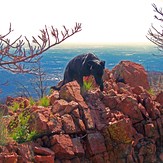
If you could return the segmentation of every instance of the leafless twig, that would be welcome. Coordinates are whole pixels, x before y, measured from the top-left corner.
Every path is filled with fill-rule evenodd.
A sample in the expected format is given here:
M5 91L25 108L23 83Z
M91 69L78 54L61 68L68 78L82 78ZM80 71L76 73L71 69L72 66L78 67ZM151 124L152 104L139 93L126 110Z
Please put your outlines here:
M26 36L24 41L22 38L22 36L20 36L13 41L11 43L11 40L7 38L13 31L10 23L9 32L4 35L0 35L0 67L9 71L16 73L32 73L36 71L36 69L34 65L33 64L38 62L40 59L42 54L49 49L61 43L67 39L68 38L81 31L81 23L76 23L74 27L71 30L66 28L67 27L63 26L63 30L60 31L52 25L50 30L49 31L45 25L44 29L40 30L40 34L37 38L33 36L32 37L32 41L31 43L27 37ZM53 36L53 42L51 37L49 36ZM26 49L25 45L27 45Z

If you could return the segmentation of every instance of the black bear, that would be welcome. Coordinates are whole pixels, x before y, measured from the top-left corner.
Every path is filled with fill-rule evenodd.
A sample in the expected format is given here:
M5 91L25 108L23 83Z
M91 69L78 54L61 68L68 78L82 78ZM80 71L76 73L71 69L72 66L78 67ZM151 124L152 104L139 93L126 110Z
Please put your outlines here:
M79 83L82 88L83 84L83 77L86 76L93 75L97 84L100 86L100 90L103 91L104 86L103 85L103 81L102 79L103 73L105 66L105 61L101 61L98 57L91 53L87 53L89 54L85 54L79 55L73 58L68 64L65 70L64 74L64 78L60 85L58 86L54 86L50 88L57 90L61 90L59 89L65 84L74 80L75 80Z

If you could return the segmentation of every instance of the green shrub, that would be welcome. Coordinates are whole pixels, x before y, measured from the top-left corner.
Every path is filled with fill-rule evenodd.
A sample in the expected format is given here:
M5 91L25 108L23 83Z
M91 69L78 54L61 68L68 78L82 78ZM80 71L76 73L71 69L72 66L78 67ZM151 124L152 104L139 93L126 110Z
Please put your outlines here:
M10 124L11 132L11 136L16 142L21 143L26 142L31 140L37 135L36 131L30 131L29 126L29 120L31 116L30 115L27 111L23 111L25 112L20 113L17 119L16 125L15 126L15 121L11 122Z
M20 107L20 103L16 102L14 102L12 106L8 107L14 112L17 111Z
M155 92L152 88L147 91L150 95L154 96L155 94Z
M85 91L91 90L94 86L94 82L92 77L90 76L86 76L88 77L84 77L83 82L83 86L82 90Z
M38 105L42 106L47 107L50 105L50 99L49 101L48 97L47 98L46 96L42 98L38 101Z

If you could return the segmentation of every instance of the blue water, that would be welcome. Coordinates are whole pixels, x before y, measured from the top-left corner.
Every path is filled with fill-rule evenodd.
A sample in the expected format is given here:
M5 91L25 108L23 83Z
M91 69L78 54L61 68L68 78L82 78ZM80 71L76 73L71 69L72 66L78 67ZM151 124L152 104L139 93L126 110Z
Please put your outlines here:
M102 45L98 46L90 46L84 47L80 46L66 47L58 47L52 50L50 50L44 53L41 62L41 66L44 71L46 74L44 83L47 88L47 90L58 82L63 78L64 69L69 60L73 58L74 56L85 53L89 53L90 52L96 54L101 60L105 60L106 62L106 68L111 69L122 60L128 60L139 63L143 65L147 71L156 71L163 72L163 56L154 56L153 54L159 55L162 53L156 48L157 47L144 45L145 46L114 46L108 45L103 46ZM0 81L2 93L0 95L0 100L4 99L7 96L15 96L22 95L25 91L21 88L24 87L30 92L32 96L36 96L34 89L34 87L30 84L33 83L37 83L34 80L32 75L13 74L4 70L0 69ZM6 82L7 80L7 82L6 86L2 84Z

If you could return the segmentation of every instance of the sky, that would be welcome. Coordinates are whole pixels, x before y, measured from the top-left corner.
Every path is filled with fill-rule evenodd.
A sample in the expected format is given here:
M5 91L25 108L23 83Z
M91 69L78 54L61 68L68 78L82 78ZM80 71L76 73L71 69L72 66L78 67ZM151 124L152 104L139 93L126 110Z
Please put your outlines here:
M73 28L76 22L82 23L82 31L69 38L66 42L79 43L135 43L150 42L146 37L148 30L151 26L152 23L155 23L154 17L154 13L153 8L151 4L154 3L159 7L163 7L163 0L6 0L1 2L0 19L1 20L0 33L1 35L7 33L9 27L10 21L15 32L9 36L13 38L20 35L26 36L29 38L32 36L36 36L39 34L39 30L44 28L45 24L50 29L51 25L52 25L60 30L62 29L62 25L64 25L68 28Z

